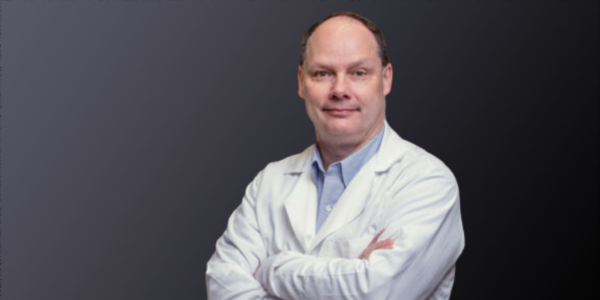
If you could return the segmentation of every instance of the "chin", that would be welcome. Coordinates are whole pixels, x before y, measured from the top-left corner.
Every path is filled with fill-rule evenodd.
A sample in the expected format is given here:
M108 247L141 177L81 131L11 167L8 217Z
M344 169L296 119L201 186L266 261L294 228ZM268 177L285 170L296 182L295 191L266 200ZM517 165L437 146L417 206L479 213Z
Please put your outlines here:
M354 134L357 130L357 126L353 124L348 124L348 122L332 122L334 123L329 123L326 127L327 129L325 130L328 134L333 135L339 136L350 135Z

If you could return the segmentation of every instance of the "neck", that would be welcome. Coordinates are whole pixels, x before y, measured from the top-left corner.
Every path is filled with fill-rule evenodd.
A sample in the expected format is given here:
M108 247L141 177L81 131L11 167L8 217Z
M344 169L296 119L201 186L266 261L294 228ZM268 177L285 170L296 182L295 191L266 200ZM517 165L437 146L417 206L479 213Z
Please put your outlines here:
M351 136L333 136L323 137L317 133L317 144L325 170L327 170L330 164L343 160L367 144L381 129L383 125L383 121L372 130L368 132L364 135L359 137Z

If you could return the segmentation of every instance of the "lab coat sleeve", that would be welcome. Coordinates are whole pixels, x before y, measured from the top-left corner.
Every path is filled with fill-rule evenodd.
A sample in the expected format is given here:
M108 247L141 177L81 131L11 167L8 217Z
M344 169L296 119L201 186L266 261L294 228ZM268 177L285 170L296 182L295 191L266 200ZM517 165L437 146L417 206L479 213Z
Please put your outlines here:
M223 300L234 299L238 300L251 299L277 299L268 294L253 276L259 264L266 256L263 242L258 228L255 211L256 197L264 171L261 171L247 188L241 204L234 212L229 219L226 231L217 242L215 252L207 264L206 281L208 300Z
M418 172L405 174L396 180L385 197L379 218L386 230L380 239L390 238L394 240L393 248L388 250L377 250L371 253L369 259L320 258L289 251L270 256L261 265L257 273L257 278L270 294L285 299L427 299L434 291L446 274L450 272L464 247L464 237L460 215L458 187L452 174L446 170L435 172Z

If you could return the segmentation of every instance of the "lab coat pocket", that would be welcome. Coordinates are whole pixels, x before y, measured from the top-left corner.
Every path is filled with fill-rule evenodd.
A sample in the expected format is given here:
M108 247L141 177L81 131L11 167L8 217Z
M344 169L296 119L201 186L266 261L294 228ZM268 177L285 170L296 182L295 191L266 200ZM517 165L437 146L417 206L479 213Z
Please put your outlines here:
M332 257L345 258L349 259L358 258L360 255L369 244L373 237L367 236L363 236L363 237L344 240L327 240L323 242L320 253L320 257Z

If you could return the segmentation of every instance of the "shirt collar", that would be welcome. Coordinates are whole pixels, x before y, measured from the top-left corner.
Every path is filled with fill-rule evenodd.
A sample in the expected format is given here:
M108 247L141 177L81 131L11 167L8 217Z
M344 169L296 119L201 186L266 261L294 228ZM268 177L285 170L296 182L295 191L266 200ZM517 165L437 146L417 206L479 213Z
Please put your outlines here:
M382 126L381 130L365 145L351 155L339 162L341 164L342 178L345 186L347 187L351 181L358 172L378 151L380 147L383 136L385 126ZM320 152L315 144L312 155L312 171L315 181L317 177L317 172L325 173L323 164Z

